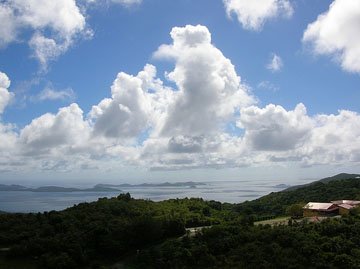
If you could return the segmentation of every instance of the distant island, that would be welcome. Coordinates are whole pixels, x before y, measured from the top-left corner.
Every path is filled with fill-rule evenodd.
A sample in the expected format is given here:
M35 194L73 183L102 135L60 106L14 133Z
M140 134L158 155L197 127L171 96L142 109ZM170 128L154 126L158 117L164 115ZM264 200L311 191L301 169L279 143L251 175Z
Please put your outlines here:
M0 191L12 191L43 192L123 192L119 189L99 186L95 186L91 188L82 189L78 188L71 188L55 186L44 186L36 188L30 188L20 185L8 185L0 184Z
M35 188L31 188L20 185L13 185L15 184L10 185L0 184L0 191L10 191L45 192L123 192L120 188L136 188L140 187L142 188L165 187L185 187L194 188L201 185L201 186L206 185L206 183L196 182L188 181L190 182L177 182L171 183L167 182L163 183L144 183L135 185L129 184L121 184L117 185L111 184L98 184L91 188L87 188L83 189L79 188L74 188L55 186L44 186Z
M274 188L282 189L289 188L292 186L285 184L277 184L279 185L275 185Z

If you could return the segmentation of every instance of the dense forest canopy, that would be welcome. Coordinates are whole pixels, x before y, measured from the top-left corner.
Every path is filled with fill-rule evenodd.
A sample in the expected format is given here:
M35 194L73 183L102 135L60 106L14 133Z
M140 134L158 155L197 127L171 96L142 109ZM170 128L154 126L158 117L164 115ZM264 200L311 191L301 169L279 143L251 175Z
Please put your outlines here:
M351 217L338 220L334 219L315 224L297 224L289 226L279 226L275 227L265 226L222 225L207 229L194 237L185 237L180 240L169 240L159 246L148 249L140 253L131 264L131 268L232 268L261 268L265 269L288 268L360 268L360 219Z

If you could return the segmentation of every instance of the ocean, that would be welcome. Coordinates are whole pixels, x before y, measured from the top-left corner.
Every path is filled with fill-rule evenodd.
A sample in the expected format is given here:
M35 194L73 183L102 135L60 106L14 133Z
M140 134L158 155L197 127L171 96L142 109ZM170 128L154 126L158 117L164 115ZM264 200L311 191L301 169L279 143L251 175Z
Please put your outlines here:
M202 198L206 200L214 200L222 202L235 203L239 203L248 200L252 200L273 192L280 191L288 187L281 181L268 181L264 180L250 181L222 181L204 182L206 185L199 185L194 188L188 187L131 187L123 188L118 192L45 192L15 191L0 191L0 211L28 213L29 212L41 212L55 210L61 210L83 202L91 202L103 197L113 197L118 196L121 192L129 192L133 198L149 199L154 201L158 201L175 198L182 198L189 197ZM308 183L305 181L300 181L293 185Z

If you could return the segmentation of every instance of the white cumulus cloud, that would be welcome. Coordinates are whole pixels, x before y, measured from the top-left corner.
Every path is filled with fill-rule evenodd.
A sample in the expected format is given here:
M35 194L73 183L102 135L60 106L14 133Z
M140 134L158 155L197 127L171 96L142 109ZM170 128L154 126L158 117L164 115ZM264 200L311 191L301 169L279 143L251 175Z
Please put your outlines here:
M315 53L321 55L330 55L337 61L340 63L342 68L347 71L360 73L360 1L342 0L334 0L330 6L328 11L318 16L317 20L307 26L303 36L303 41L311 46L314 52Z
M102 135L109 138L135 138L143 131L151 127L155 127L157 120L166 108L165 106L173 94L172 90L164 88L161 80L155 78L156 74L156 68L151 65L146 65L143 71L139 72L138 76L132 76L122 72L118 74L111 88L112 98L105 98L97 105L92 108L90 115L94 125L94 135Z
M21 42L25 39L32 51L32 56L38 60L41 66L41 71L46 71L50 62L56 59L63 54L79 39L87 39L93 37L93 32L87 24L88 15L86 13L88 6L86 3L101 2L97 0L88 0L84 2L73 0L5 0L0 2L0 19L1 23L0 32L0 48L4 48L14 42ZM140 4L143 0L107 0L108 3L120 4L124 6L131 6L136 4Z
M0 115L2 114L5 108L9 103L10 102L14 95L14 94L9 92L8 89L10 86L10 81L8 77L5 73L1 72L0 73Z
M241 84L240 78L236 73L234 66L211 42L211 35L208 29L203 26L193 26L189 25L184 27L174 27L171 32L171 36L173 40L173 44L169 45L161 45L154 55L157 59L168 58L175 60L175 67L173 71L167 74L168 78L176 83L178 90L175 102L171 103L169 107L169 111L161 131L165 135L203 135L218 131L222 124L231 118L240 108L254 103L255 100L246 87Z
M287 0L258 0L254 1L244 0L223 0L227 14L230 18L234 13L244 29L257 31L261 30L266 21L279 17L291 17L293 13L293 8L291 2Z
M61 108L56 115L49 113L43 115L35 119L28 125L23 128L20 133L20 141L22 144L26 153L34 155L49 153L58 149L64 149L68 150L72 148L80 145L88 140L89 133L90 131L88 123L83 118L83 112L78 105L74 103L67 107Z
M0 29L0 45L3 47L17 40L19 36L25 29L30 29L34 31L29 41L29 45L33 52L33 56L37 58L45 70L48 62L57 58L58 56L66 51L78 36L87 34L85 17L82 13L74 0L9 0L0 2L0 21L2 21L2 25Z
M16 132L16 126L11 124L3 124L1 120L1 116L8 105L12 98L14 98L14 94L8 91L8 89L10 86L11 82L7 75L0 71L0 162L5 156L5 162L9 158L13 157L13 152L16 148L17 138L18 140L18 135Z
M315 127L312 131L312 135L307 144L303 149L302 153L308 157L308 164L326 164L331 163L335 164L348 163L358 163L360 160L360 114L355 112L346 110L340 110L335 116L334 114L328 115L323 114L321 115L317 115L314 119L315 123Z
M238 122L238 126L245 129L245 140L254 150L271 151L279 151L290 150L302 145L306 139L307 139L312 127L312 120L307 116L306 107L302 104L297 105L293 111L287 111L282 107L271 104L262 109L254 106L252 106L241 110L240 118Z
M10 124L2 124L0 121L0 142L1 140L0 147L0 161L4 155L8 157L13 157L12 153L16 146L18 138L18 135L16 131L14 126Z
M17 20L13 10L10 6L4 4L0 4L0 19L1 23L0 32L0 48L2 48L6 46L10 43L16 40L17 36Z

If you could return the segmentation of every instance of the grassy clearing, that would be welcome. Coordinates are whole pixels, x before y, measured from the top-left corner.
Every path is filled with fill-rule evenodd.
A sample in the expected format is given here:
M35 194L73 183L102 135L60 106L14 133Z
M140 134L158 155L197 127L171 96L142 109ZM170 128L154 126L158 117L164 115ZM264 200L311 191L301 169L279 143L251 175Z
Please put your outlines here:
M289 222L290 217L280 217L278 218L267 220L255 222L254 225L267 225L267 224L272 226L277 225L288 225L288 220Z

